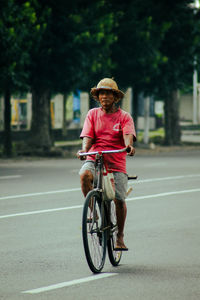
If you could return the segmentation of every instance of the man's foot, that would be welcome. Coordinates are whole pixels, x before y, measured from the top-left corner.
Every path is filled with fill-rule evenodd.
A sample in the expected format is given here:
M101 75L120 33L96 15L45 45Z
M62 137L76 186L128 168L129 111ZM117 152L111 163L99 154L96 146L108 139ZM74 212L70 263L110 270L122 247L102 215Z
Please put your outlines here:
M125 245L123 239L123 235L119 236L120 235L117 235L117 239L116 244L114 250L119 251L128 251L128 249Z
M124 245L126 244L122 244L116 243L116 245L114 249L116 251L128 251L128 248Z

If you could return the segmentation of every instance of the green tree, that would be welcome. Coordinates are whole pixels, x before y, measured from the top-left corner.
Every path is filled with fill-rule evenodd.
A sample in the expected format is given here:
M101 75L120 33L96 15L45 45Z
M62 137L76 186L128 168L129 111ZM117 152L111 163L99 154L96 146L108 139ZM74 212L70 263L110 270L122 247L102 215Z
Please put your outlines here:
M159 66L159 74L153 78L158 84L157 89L158 95L164 99L165 106L165 144L169 145L180 144L181 132L179 118L179 89L183 89L186 84L192 84L192 79L194 63L194 57L197 44L195 41L195 32L198 25L195 21L194 11L192 9L190 5L191 1L184 0L178 1L164 1L158 4L157 9L159 13L159 18L164 19L168 27L168 29L162 42L160 48L161 53L166 59L166 63Z
M103 66L109 68L110 61L108 53L110 45L113 41L114 37L111 31L113 24L113 13L102 13L104 6L104 1L82 1L78 0L71 2L58 0L56 1L34 1L30 2L36 12L37 20L36 30L33 36L34 46L31 51L30 80L32 95L32 105L33 110L32 115L31 140L30 142L34 148L48 149L52 146L52 141L50 133L49 110L49 106L51 94L61 92L68 93L78 88L85 88L91 75L95 73L98 74Z
M118 79L124 88L131 86L134 92L133 105L134 110L133 114L136 124L137 122L138 106L138 97L141 92L144 92L148 94L152 93L150 84L152 75L157 71L159 64L163 63L165 59L158 50L166 30L161 22L159 30L154 22L151 9L152 1L150 0L143 1L135 0L129 0L125 2L117 1L113 1L111 8L115 10L116 23L115 32L117 36L117 41L113 44L112 55L112 59L116 69L113 72L115 78Z
M180 130L178 120L177 94L177 89L182 87L189 80L191 80L193 62L191 56L194 51L194 38L193 31L195 26L192 9L189 5L190 1L185 0L173 1L169 1L163 0L158 2L154 0L147 0L143 1L135 0L128 0L122 4L121 1L112 1L111 8L115 10L116 22L116 26L115 31L118 38L117 42L113 45L113 53L112 57L116 67L114 74L115 78L119 78L124 87L132 86L134 92L133 103L135 120L137 123L138 94L142 92L147 95L157 95L162 96L166 104L165 109L166 120L165 125L166 138L165 141L168 144L175 144L180 142Z
M5 155L10 156L12 155L11 121L11 106L10 99L12 94L27 89L28 80L28 74L26 68L29 62L29 52L31 45L29 38L29 30L35 21L35 16L34 12L30 7L29 2L12 0L1 0L0 7L1 5L0 16L0 47L1 51L0 58L0 92L4 97L5 106L4 119L4 151Z

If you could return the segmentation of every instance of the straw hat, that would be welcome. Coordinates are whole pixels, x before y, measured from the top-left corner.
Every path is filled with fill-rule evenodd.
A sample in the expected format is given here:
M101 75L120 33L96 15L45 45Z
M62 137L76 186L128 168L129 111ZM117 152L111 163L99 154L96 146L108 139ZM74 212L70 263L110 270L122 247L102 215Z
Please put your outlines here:
M98 100L98 92L103 89L106 90L111 90L115 93L117 97L116 102L120 101L124 96L124 93L118 89L117 83L112 79L110 78L104 78L98 83L97 87L92 88L90 92L92 96L95 100Z

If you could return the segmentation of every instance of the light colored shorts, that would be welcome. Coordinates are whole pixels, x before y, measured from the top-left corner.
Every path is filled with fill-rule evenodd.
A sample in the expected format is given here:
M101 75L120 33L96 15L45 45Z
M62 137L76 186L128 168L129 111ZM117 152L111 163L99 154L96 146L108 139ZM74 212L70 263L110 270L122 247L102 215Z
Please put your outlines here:
M124 202L126 197L128 181L128 177L127 174L120 172L113 172L115 184L115 197L116 199ZM92 172L94 178L95 174L95 169L94 162L92 161L85 161L79 172L79 175L83 174L86 170L88 170Z

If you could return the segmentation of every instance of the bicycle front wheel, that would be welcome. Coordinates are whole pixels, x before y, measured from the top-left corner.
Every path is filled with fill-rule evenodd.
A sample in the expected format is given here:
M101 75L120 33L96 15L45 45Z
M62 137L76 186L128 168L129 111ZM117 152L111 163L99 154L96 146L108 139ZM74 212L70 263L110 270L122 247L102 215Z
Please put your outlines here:
M90 268L93 273L97 273L101 272L105 262L106 252L106 231L102 228L104 228L104 213L102 210L102 205L101 196L98 191L91 191L87 194L83 210L82 225L82 231L83 243L86 257L88 264Z
M114 201L111 201L110 206L110 219L111 223L110 234L107 244L108 248L108 253L109 259L111 263L113 266L117 266L119 263L121 259L122 255L122 251L118 251L114 250L114 248L116 244L117 234L118 230L117 226L116 209Z

